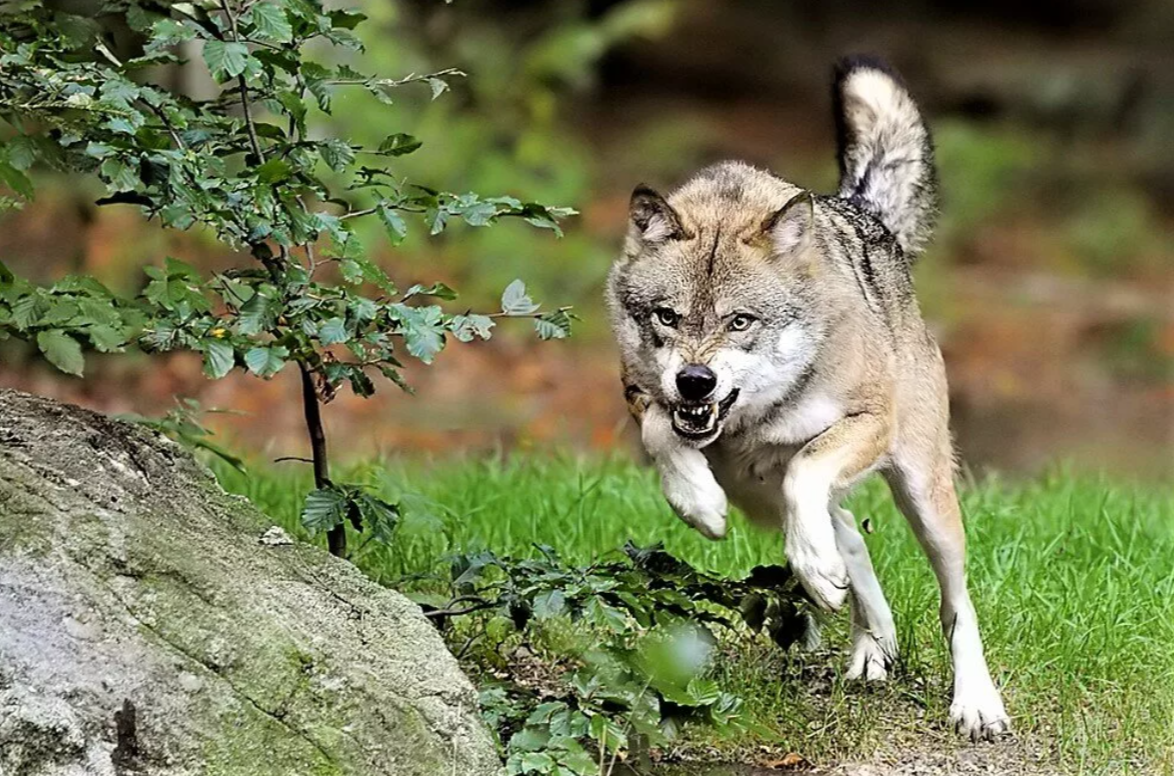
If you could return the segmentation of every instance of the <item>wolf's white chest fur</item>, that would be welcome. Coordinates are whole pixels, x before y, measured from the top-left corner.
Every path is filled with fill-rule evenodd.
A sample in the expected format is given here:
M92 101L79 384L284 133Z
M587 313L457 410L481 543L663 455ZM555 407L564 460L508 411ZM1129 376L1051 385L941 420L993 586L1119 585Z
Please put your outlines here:
M843 417L842 404L824 393L814 393L802 397L793 405L762 425L751 425L735 436L720 439L705 450L716 479L732 500L756 521L776 525L781 518L783 481L790 461L807 442L827 429Z

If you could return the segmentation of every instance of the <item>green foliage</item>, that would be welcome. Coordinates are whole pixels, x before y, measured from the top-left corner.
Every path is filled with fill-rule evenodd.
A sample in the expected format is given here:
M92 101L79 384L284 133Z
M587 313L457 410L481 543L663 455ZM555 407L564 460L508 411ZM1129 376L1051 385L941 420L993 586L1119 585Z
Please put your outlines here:
M372 539L386 543L390 542L400 517L399 506L379 498L354 485L331 485L312 491L307 497L303 507L301 519L304 526L314 532L326 532L349 521L357 531L367 530Z
M0 340L13 336L34 342L48 361L66 373L80 375L84 365L82 341L101 352L121 352L136 335L145 317L136 307L117 298L102 284L90 277L69 276L48 287L38 287L14 275L0 263Z
M158 4L113 0L101 4L108 17L121 17L138 38L142 50L123 60L110 49L94 21L32 0L0 12L0 114L18 133L0 147L0 179L18 198L34 196L25 170L37 162L74 174L95 174L108 188L100 204L130 204L168 228L202 228L252 258L210 278L175 257L145 270L149 281L137 300L119 300L91 279L68 279L50 288L38 288L3 271L0 286L0 335L32 339L49 361L68 374L83 374L83 341L106 353L134 344L145 351L191 350L202 354L206 376L219 380L237 367L266 380L295 362L313 392L304 401L328 402L345 386L364 398L375 393L375 375L405 387L400 371L405 356L431 364L451 336L465 342L490 337L496 317L529 318L542 340L567 337L573 317L566 308L542 313L519 280L507 287L500 312L450 314L435 302L456 296L443 284L400 291L354 230L356 223L375 216L392 244L400 244L417 218L430 236L439 234L455 221L482 228L509 216L561 235L559 220L574 211L502 196L442 192L399 176L386 165L421 148L422 142L407 133L393 133L371 146L309 132L306 119L314 109L329 113L338 90L362 89L387 104L399 89L424 84L434 99L447 90L447 79L464 76L453 68L394 80L360 73L352 64L327 64L307 58L309 47L326 43L351 52L363 49L353 31L365 15L326 7L318 0ZM199 45L204 66L222 91L212 99L197 100L152 81L161 67L178 68L177 44ZM322 499L337 497L341 511L382 536L390 535L394 511L322 481ZM343 521L312 510L308 525L336 528Z
M561 626L585 630L591 637L557 678L558 691L528 688L522 679L491 684L481 692L486 716L503 741L509 774L599 774L599 762L631 751L635 745L662 744L676 737L685 724L696 723L722 728L737 724L743 703L705 676L717 640L710 628L747 626L785 649L804 637L811 622L805 599L788 566L759 566L741 581L699 571L668 553L659 545L643 548L627 543L621 558L578 567L565 563L551 547L539 547L539 557L512 560L487 551L453 557L447 577L450 599L441 603L433 593L417 596L427 615L442 628L474 633L465 649L477 638L489 641L482 653L496 655L511 632L539 638L544 630ZM463 616L478 620L472 628L450 622Z
M186 398L177 400L176 407L168 412L161 418L150 418L133 414L122 416L127 420L137 423L165 435L188 448L205 452L225 463L241 474L247 473L243 460L211 441L212 431L203 426L199 417L206 412L224 412L219 410L204 411L197 400Z

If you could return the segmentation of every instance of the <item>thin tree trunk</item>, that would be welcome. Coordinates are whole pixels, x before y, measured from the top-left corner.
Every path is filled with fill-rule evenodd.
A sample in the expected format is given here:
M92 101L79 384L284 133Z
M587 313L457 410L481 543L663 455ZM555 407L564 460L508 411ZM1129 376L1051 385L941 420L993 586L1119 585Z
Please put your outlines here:
M314 388L312 375L304 363L299 361L298 365L301 374L302 394L306 424L311 444L315 484L318 489L330 486L326 439L322 423L318 398ZM334 556L344 557L346 552L346 540L345 525L341 523L328 531L328 542L329 550Z

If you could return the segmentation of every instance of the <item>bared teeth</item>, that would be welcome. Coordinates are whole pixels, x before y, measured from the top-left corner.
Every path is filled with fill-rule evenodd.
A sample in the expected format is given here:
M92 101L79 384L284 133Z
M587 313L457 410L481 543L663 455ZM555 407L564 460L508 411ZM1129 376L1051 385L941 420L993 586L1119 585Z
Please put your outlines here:
M694 429L708 429L714 427L719 408L714 404L695 406L682 406L675 409L674 418L678 425L684 425Z

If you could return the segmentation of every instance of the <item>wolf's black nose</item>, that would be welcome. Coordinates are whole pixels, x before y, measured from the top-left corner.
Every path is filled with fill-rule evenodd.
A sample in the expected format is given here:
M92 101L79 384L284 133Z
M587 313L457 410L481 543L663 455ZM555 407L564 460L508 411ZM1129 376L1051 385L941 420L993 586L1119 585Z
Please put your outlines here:
M717 378L715 374L709 367L701 365L688 365L679 372L676 378L677 386L682 398L689 401L701 401L707 398L715 389L717 382Z

